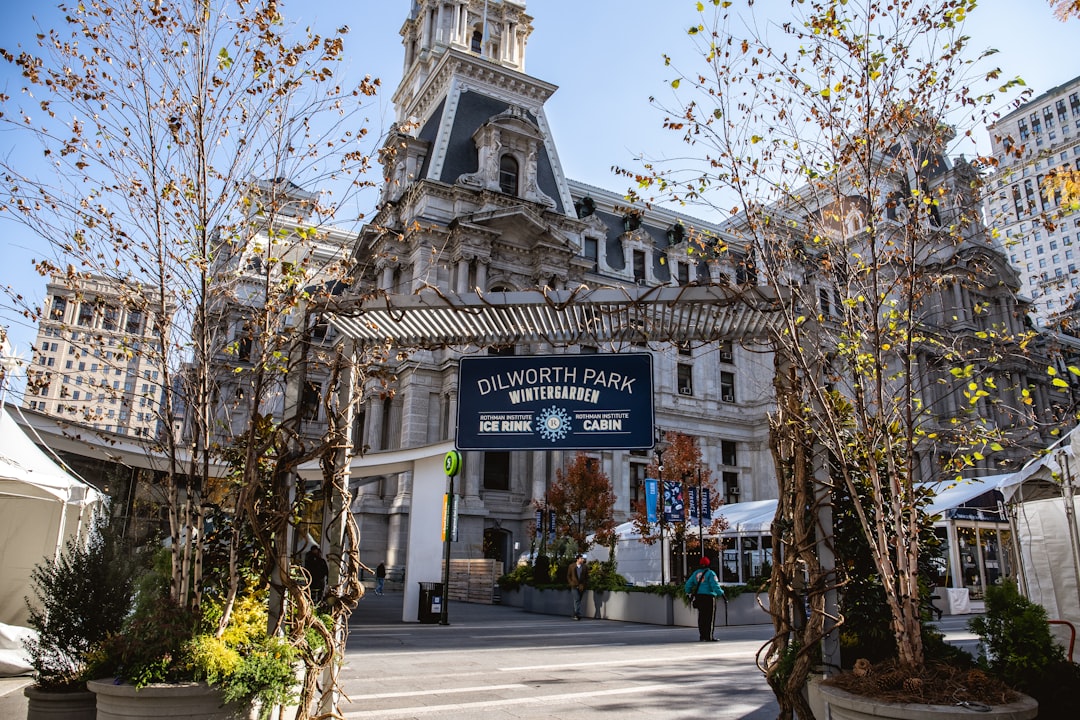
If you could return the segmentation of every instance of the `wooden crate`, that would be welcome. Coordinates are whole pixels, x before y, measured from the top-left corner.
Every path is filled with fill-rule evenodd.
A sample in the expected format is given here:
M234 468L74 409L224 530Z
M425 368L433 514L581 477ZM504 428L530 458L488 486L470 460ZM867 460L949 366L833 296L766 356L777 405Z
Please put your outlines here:
M492 559L454 559L450 560L449 589L448 595L450 600L484 604L493 604L494 598L494 589L501 563Z

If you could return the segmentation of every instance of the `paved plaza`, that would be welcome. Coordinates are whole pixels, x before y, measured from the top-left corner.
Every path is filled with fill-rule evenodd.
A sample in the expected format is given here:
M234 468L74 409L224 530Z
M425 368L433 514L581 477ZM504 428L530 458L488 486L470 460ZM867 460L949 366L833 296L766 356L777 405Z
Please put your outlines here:
M354 613L342 677L347 699L343 705L345 718L506 720L522 718L582 719L597 718L642 719L646 718L770 720L778 715L773 695L754 665L754 655L770 633L770 625L717 628L718 643L698 643L696 629L530 614L516 608L451 602L447 626L401 622L401 593L376 596L369 592ZM21 692L29 677L0 680L0 719L24 719L26 704ZM955 643L971 642L962 629L967 617L946 618L942 626Z

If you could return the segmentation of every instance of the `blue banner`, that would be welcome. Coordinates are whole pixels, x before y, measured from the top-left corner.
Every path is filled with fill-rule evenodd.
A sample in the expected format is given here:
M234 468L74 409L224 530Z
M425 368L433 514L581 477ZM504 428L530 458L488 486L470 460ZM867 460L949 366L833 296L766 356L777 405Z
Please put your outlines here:
M460 359L455 444L458 450L555 450L648 449L654 445L653 428L652 356L644 353L531 356L468 356Z
M549 510L549 543L554 543L556 538L556 510Z
M657 511L658 501L658 480L651 478L645 478L645 490L647 517L648 522L653 523L658 521L658 515Z
M686 521L684 499L682 493L682 484L677 481L664 481L664 512L666 521L674 523Z
M711 510L710 488L699 488L695 486L691 486L688 490L690 511L690 518L696 521L700 518L704 521L711 521L712 517Z

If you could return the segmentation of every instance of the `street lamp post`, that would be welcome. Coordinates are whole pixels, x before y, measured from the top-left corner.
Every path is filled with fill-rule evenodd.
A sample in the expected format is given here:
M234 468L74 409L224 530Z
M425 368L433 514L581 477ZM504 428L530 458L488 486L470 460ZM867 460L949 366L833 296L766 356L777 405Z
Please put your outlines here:
M666 561L665 541L666 533L666 491L663 476L663 454L670 444L665 440L663 431L658 426L654 432L654 450L657 457L658 479L658 514L660 529L660 575L661 585L666 585L665 569Z

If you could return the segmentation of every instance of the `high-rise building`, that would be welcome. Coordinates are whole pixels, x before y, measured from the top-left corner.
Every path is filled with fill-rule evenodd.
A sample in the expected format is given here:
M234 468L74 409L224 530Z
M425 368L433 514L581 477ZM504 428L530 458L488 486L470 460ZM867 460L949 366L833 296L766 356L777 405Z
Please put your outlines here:
M134 301L130 288L100 276L71 277L55 275L47 286L46 306L40 322L23 403L24 407L108 433L144 437L154 436L159 430L158 406L162 395L159 339L147 312ZM153 288L142 288L142 295L153 294Z
M1056 171L1080 169L1080 76L1044 93L1002 117L989 128L993 153L998 165L988 184L984 199L984 210L988 224L1000 233L999 238L1012 264L1020 271L1023 283L1022 292L1032 299L1032 316L1039 325L1076 328L1078 292L1080 284L1080 215L1061 203L1061 193L1047 190L1046 178Z

